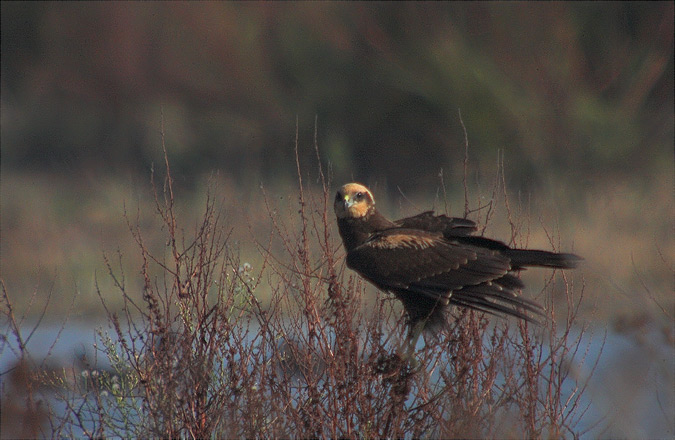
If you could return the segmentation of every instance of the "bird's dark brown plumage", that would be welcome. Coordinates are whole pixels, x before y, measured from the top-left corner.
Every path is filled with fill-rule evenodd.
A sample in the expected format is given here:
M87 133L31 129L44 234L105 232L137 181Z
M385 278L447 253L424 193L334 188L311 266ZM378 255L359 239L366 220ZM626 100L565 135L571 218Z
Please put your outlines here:
M337 193L334 206L340 234L347 253L346 259L347 265L379 288L393 293L403 304L412 327L421 322L425 329L433 328L445 322L444 312L449 304L494 313L510 315L532 321L532 315L541 314L541 307L534 302L516 295L525 286L513 272L532 266L559 268L574 268L581 259L577 255L536 250L514 249L499 241L472 235L477 229L475 223L467 219L436 215L431 211L393 222L388 220L377 211L372 193L363 185L351 183L340 188Z

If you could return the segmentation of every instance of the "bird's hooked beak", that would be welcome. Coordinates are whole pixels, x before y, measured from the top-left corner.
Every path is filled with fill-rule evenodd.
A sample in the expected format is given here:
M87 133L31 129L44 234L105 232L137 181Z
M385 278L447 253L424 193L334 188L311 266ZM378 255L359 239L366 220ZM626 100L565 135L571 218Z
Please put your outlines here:
M344 194L339 194L335 202L335 211L339 218L354 217L358 217L355 211L358 200L354 195L350 193Z
M343 206L345 212L355 204L355 203L354 199L348 194L344 194L342 202Z

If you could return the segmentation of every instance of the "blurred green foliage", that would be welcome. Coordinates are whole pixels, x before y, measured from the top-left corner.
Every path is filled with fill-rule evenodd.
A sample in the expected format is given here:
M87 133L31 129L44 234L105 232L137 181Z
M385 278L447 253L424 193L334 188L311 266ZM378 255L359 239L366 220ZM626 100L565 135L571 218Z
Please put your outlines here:
M496 162L497 150L504 150L510 173L519 184L533 184L561 174L582 184L596 178L621 178L673 159L673 2L557 3L250 3L228 2L190 3L60 3L2 2L2 167L50 169L72 173L84 167L109 171L124 169L146 170L150 163L160 161L160 113L164 115L167 145L178 173L189 177L216 168L238 181L266 176L285 176L294 174L293 149L297 121L302 154L310 157L316 123L319 146L337 181L352 179L414 188L435 182L439 170L461 170L465 142L459 112L468 132L473 159Z

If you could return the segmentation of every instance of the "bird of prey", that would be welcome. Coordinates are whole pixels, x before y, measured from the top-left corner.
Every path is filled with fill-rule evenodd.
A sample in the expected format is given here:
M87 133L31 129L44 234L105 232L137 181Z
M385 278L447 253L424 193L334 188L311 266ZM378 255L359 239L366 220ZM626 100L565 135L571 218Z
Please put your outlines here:
M581 258L574 254L512 248L501 242L472 234L478 229L472 220L436 215L432 211L391 222L376 210L374 197L369 189L359 183L349 183L338 189L334 205L339 230L346 252L346 264L381 290L393 293L403 304L409 320L411 335L416 339L422 331L436 328L445 322L444 312L450 304L496 314L505 314L532 321L532 314L541 314L542 310L538 303L516 295L524 286L516 272L530 266L568 269L576 267Z

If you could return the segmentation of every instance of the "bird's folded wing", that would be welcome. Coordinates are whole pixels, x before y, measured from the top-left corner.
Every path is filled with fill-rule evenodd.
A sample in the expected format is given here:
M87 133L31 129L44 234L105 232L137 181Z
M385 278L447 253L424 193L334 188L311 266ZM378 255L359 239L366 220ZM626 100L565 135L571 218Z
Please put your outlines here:
M438 232L443 233L446 237L455 236L466 236L476 231L476 223L470 220L463 218L449 217L445 215L435 215L433 211L427 211L411 217L400 219L394 222L398 226L402 228L417 229L432 232Z
M446 292L462 288L468 285L476 285L503 277L510 269L509 259L494 251L455 243L444 239L441 235L417 230L394 229L376 234L368 241L349 252L347 256L347 265L383 288L425 290L440 292Z

